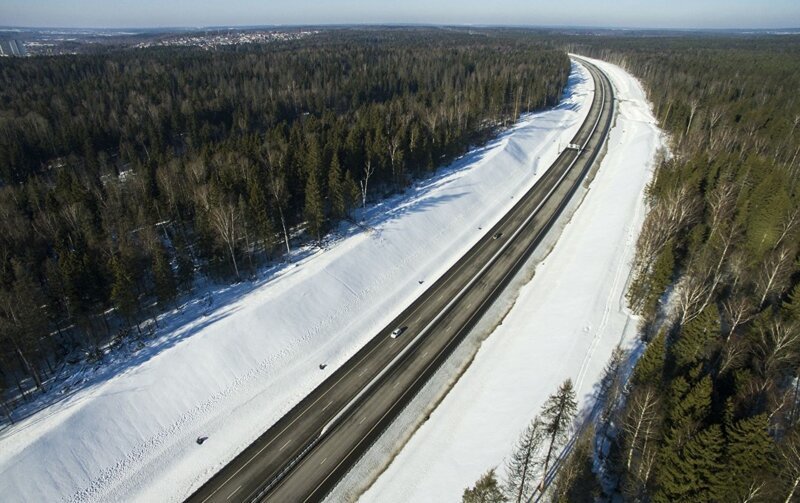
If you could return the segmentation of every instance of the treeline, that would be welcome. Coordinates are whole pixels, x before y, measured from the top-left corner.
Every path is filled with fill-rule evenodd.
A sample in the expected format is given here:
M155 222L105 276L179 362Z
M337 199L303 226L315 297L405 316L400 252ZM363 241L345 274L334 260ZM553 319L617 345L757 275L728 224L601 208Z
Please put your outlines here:
M77 348L95 352L121 322L137 335L141 322L169 306L180 292L190 290L197 274L225 280L247 278L265 261L275 260L292 248L295 236L319 241L332 226L372 198L396 191L487 138L523 112L557 104L569 72L569 60L563 52L544 48L529 37L500 33L463 34L434 30L330 31L300 41L209 51L190 49L127 50L95 55L4 59L0 64L0 283L0 386L23 389L23 381L30 378L39 388L57 363Z
M597 477L581 478L572 502L623 497L626 501L661 502L692 501L795 501L800 495L800 259L800 202L798 168L800 109L800 41L793 37L692 37L675 38L632 38L574 42L574 50L615 61L643 80L657 117L671 139L669 155L663 157L647 192L650 209L637 245L635 277L628 293L630 304L641 314L647 347L629 380L602 420L595 446L575 451L572 462L595 469Z

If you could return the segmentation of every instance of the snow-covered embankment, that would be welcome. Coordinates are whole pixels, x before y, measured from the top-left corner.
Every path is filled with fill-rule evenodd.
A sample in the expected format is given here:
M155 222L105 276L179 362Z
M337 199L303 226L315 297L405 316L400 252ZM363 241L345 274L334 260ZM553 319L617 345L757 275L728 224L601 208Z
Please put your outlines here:
M239 285L214 292L214 308L205 309L192 302L184 311L163 317L161 331L151 346L87 375L88 385L0 434L0 493L6 501L181 501L263 432L392 319L479 239L483 231L497 221L555 160L559 147L567 144L587 114L594 86L584 68L573 65L568 92L557 109L527 116L506 133L402 194L367 210L363 216L366 231L342 228L345 236L322 251L307 248L296 252L295 262L253 285ZM200 435L210 437L202 446L194 441ZM329 363L326 372L318 369L321 362Z

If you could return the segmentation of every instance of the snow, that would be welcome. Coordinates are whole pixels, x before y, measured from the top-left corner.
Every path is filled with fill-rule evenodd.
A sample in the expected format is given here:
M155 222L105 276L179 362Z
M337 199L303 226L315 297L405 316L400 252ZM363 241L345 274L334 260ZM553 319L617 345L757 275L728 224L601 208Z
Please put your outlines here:
M482 343L471 365L360 500L364 502L408 501L459 501L465 488L472 485L488 468L497 467L503 475L505 462L522 430L539 411L546 398L568 377L575 383L581 407L590 408L595 387L615 346L635 346L637 321L627 308L624 294L631 269L635 243L645 213L643 191L651 176L654 156L664 142L640 83L622 69L608 63L592 60L610 76L618 102L618 114L609 138L608 151L581 205L576 209L548 257L536 266L535 277L521 288L515 303L499 327Z
M523 117L515 126L484 147L479 148L403 193L363 211L363 226L343 226L323 249L308 247L295 251L292 262L265 272L258 281L221 288L186 302L181 309L161 317L157 336L145 348L116 353L104 367L86 369L69 381L76 386L58 397L46 396L50 406L0 433L0 492L7 501L180 501L189 495L293 406L408 305L482 236L544 172L587 115L593 86L586 70L574 64L567 94L556 109ZM209 436L201 446L194 442L198 436Z

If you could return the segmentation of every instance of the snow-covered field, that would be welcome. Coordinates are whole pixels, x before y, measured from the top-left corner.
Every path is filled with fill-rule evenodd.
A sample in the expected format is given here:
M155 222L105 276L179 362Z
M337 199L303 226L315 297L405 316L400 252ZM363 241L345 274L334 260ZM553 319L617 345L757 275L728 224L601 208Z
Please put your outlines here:
M644 216L643 191L651 175L654 156L663 140L639 82L619 67L594 60L610 76L619 103L616 124L611 132L607 152L584 200L565 227L550 255L536 267L535 278L521 288L515 304L499 327L483 343L470 367L361 500L365 502L459 502L465 487L472 485L487 468L498 467L502 476L505 459L523 429L537 413L545 400L568 377L574 381L582 407L590 404L595 386L614 347L635 344L637 322L627 309L624 296L636 239Z
M213 304L193 300L180 311L163 316L161 331L149 347L120 357L103 369L82 373L83 384L46 409L0 433L0 499L7 501L181 501L278 419L395 316L481 237L477 227L490 228L555 160L559 147L567 144L587 114L594 86L586 70L574 64L568 91L557 109L527 116L506 133L402 194L366 210L363 227L339 229L342 238L331 241L324 251L311 248L296 251L294 262L271 271L255 283L217 289L213 294ZM194 442L199 435L210 437L201 447ZM321 362L329 363L326 372L317 368Z

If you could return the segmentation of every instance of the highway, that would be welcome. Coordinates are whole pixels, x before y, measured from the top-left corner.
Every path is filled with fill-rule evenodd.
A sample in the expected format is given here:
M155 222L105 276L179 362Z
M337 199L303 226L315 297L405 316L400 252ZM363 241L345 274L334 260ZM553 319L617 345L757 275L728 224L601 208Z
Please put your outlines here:
M422 295L340 368L191 496L188 502L230 502L253 501L298 502L321 500L391 422L480 318L534 250L589 172L606 139L613 120L614 102L612 87L606 76L593 65L581 60L594 79L595 92L588 116L570 143L546 173L494 227L485 232L484 237ZM389 335L396 327L409 327L394 339Z

